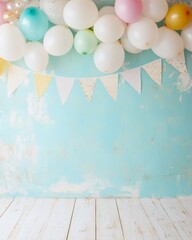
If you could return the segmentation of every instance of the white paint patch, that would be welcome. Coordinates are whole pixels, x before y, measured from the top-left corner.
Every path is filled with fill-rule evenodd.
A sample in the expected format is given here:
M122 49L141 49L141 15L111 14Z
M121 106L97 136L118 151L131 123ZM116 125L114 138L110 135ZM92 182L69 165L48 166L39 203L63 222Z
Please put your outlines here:
M48 114L47 106L43 97L39 99L38 98L38 97L32 94L29 94L28 97L27 101L28 105L28 115L32 117L36 120L44 124L49 125L54 123L54 121L50 119L49 115Z
M140 195L140 183L138 183L134 186L122 186L120 189L120 190L123 194L124 196L133 197L139 197Z
M186 73L184 74L180 74L176 83L176 85L179 91L184 92L189 91L192 87L192 80L189 75L190 74Z
M0 195L3 195L8 193L8 192L5 187L1 186L0 187Z
M94 179L89 179L83 182L79 183L70 183L65 180L66 179L61 179L60 181L53 185L51 185L50 190L53 192L60 193L64 193L68 192L73 193L78 193L89 192L89 193L98 195L100 192L110 186L111 186L107 180L103 180L96 178Z
M12 127L22 127L24 122L21 117L18 113L18 112L11 110L9 116L9 120L11 128Z
M27 140L23 137L19 136L17 136L16 140L14 143L8 144L1 141L0 142L0 185L1 183L0 190L0 194L11 193L11 194L18 193L25 194L26 192L25 187L31 178L33 167L33 165L36 160L36 153L37 151L35 146L31 145L29 145Z
M172 78L174 76L175 72L171 72L173 73L169 74L168 78Z

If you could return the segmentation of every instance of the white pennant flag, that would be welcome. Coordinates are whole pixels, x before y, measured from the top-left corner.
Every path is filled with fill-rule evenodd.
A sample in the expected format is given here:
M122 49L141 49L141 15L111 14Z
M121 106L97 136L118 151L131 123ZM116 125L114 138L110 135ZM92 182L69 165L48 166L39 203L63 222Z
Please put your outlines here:
M118 74L113 74L115 75L112 75L100 77L100 79L105 88L111 97L115 100L117 99L118 87Z
M74 78L58 77L59 76L55 77L56 81L56 83L58 91L62 104L64 104L67 100L69 96L71 91L74 84L75 79Z
M141 74L140 67L132 69L125 70L122 74L121 74L124 80L126 80L140 95L141 93Z
M27 70L12 64L9 65L9 66L7 78L7 86L8 96L10 97L14 92L21 84L27 77L27 76L29 72L28 70L27 72Z
M162 71L162 63L161 59L159 59L155 61L147 64L141 67L145 70L145 71L151 78L151 79L159 85L161 85Z
M177 58L171 59L166 59L166 61L178 71L181 73L187 73L186 63L185 59L184 50L183 52L176 57Z
M88 101L91 101L92 100L93 92L94 94L94 89L96 81L96 78L84 78L86 79L81 79L80 82L81 86L86 97Z

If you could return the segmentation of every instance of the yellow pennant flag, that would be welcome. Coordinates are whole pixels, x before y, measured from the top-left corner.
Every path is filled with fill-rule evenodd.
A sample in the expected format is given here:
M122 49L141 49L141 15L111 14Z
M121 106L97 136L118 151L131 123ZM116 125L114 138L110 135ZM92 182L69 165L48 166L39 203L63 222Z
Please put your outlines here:
M34 77L36 86L36 90L38 97L40 97L45 93L49 86L50 82L52 78L52 76L51 75L41 74L34 74Z
M5 60L0 58L0 76L4 74L8 68L8 62Z

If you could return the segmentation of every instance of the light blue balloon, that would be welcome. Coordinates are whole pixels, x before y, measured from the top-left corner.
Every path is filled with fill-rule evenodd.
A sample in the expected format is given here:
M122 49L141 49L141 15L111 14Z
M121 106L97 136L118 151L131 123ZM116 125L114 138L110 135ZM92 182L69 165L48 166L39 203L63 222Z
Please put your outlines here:
M49 26L49 22L47 17L43 11L38 8L34 7L30 7L25 9L20 16L18 25L24 36L27 40L36 41L41 40L44 36Z

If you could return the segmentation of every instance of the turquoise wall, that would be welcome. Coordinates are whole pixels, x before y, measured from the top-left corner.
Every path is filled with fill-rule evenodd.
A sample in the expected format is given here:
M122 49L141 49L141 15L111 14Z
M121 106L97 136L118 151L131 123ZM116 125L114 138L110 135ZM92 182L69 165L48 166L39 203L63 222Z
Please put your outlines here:
M126 82L119 79L118 97L116 101L111 98L99 80L96 84L93 98L91 102L87 101L77 80L66 103L62 105L59 97L54 79L51 83L47 92L41 99L36 98L35 85L31 73L29 81L25 81L11 97L7 97L6 81L0 80L0 196L66 197L105 196L167 196L188 195L192 194L192 129L191 125L192 113L192 94L190 90L186 91L181 90L178 80L179 73L163 60L162 87L155 84L143 70L142 73L142 94L140 95ZM92 75L96 76L100 74L94 67L91 56L85 56L82 61L78 61L79 56L73 52L64 58L52 59L49 68L56 68L56 73L83 77ZM127 64L130 68L150 62L157 58L150 50L141 54L135 55L127 54L126 59ZM191 53L186 52L186 58L189 71L192 70ZM70 59L69 67L62 63Z

